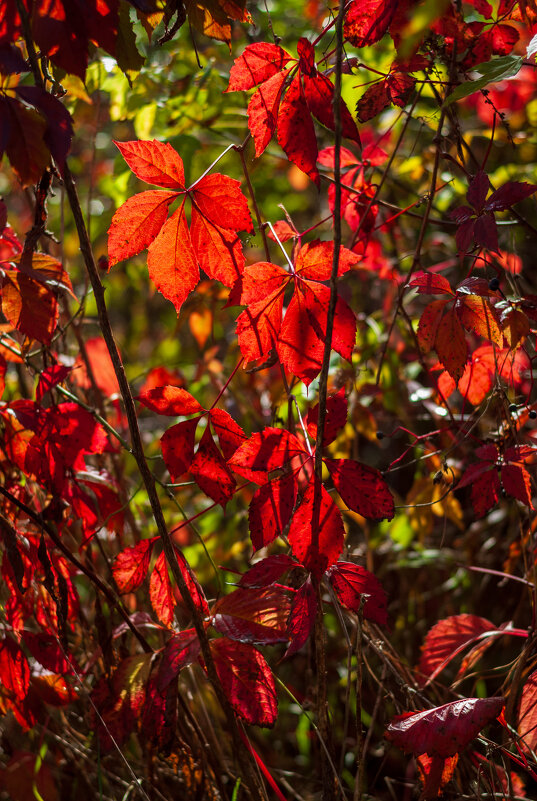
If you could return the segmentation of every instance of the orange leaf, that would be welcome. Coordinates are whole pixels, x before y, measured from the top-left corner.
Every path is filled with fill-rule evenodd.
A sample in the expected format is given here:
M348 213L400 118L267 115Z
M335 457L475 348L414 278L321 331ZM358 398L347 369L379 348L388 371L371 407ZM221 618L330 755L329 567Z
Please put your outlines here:
M131 170L142 180L148 183L166 188L179 189L184 189L184 172L183 161L179 155L169 143L165 143L155 140L150 141L136 140L121 143L116 141L114 143L118 148Z
M108 231L108 245L109 267L125 259L132 257L148 247L158 235L167 218L169 206L178 195L174 192L168 192L160 190L150 190L136 195L128 199L114 214L111 225Z
M56 297L43 283L20 271L5 271L1 292L2 311L10 323L23 334L44 344L49 345L56 327L58 316L58 306Z
M157 237L149 247L148 254L148 266L149 274L156 286L166 299L171 300L178 314L184 301L199 281L199 270L197 257L193 248L184 212L184 202L166 222Z

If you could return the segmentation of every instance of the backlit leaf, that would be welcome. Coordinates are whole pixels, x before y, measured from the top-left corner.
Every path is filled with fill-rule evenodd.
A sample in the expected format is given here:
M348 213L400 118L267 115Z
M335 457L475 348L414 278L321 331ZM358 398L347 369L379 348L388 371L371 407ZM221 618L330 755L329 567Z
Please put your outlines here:
M304 494L300 505L293 515L288 533L288 539L293 553L302 564L309 569L316 578L320 578L327 568L337 561L343 547L344 537L344 529L340 513L331 497L324 487L316 478L312 477Z
M149 274L155 285L165 298L171 301L178 314L183 303L199 281L199 270L197 257L193 248L185 216L183 203L166 222L155 240L148 247L148 266Z
M168 429L161 438L161 444L163 457L167 468L173 481L177 481L190 467L194 458L195 434L200 417L196 417L179 423Z
M274 678L270 669L261 653L251 645L230 640L222 636L222 638L210 641L215 667L227 697L237 714L249 724L272 727L277 718L277 699Z
M429 630L423 643L419 666L420 672L432 680L466 647L477 640L482 633L489 631L494 631L496 626L485 618L470 614L459 614L450 616L438 622Z
M114 214L111 225L108 231L108 246L109 268L123 260L133 256L148 248L158 235L167 218L169 206L178 195L173 192L167 192L160 190L150 190L135 195L124 202Z
M178 387L168 385L162 386L140 393L138 399L144 406L161 415L174 416L198 414L204 411L203 407L199 403L188 391Z
M149 565L154 544L154 539L143 539L134 546L127 548L120 552L116 558L112 567L113 574L120 593L124 594L134 592L142 583L148 571Z
M329 580L334 589L339 600L346 608L357 613L362 608L364 617L380 625L386 625L388 620L387 613L387 599L386 594L379 580L370 572L359 565L345 561L339 561L327 570Z
M342 499L352 511L357 512L367 518L378 520L386 519L391 520L394 516L394 499L384 479L376 469L352 460L340 459L336 460L328 459L324 461L329 470L335 486Z
M202 436L196 453L190 466L190 470L198 485L210 498L224 508L233 495L236 487L236 483L226 462L213 440L209 426L207 426Z
M287 623L287 634L290 641L284 657L289 657L301 649L308 639L314 627L317 608L317 595L310 576L309 576L296 593L292 603Z
M254 550L258 550L273 541L276 537L281 536L290 520L296 500L296 477L292 474L287 474L261 486L254 495L249 507L249 520L250 534Z
M174 618L174 610L176 602L174 596L173 590L168 571L168 567L164 551L163 551L156 561L151 574L149 585L150 598L152 606L159 620L166 626L170 626Z
M291 599L289 593L276 584L265 588L239 588L219 599L213 607L213 625L216 630L230 638L242 642L268 644L288 641L286 626L291 607Z
M148 183L171 189L184 189L184 169L182 159L170 144L155 140L149 141L138 140L126 142L114 142L132 171L142 180Z

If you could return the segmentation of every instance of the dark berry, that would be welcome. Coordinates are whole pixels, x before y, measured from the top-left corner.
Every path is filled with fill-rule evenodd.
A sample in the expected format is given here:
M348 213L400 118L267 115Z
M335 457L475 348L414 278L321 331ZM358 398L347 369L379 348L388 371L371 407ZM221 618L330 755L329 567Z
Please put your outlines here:
M532 419L536 419L537 417L537 411L533 409L529 411L529 418Z
M494 277L489 281L488 286L490 290L495 291L499 289L500 282L499 281L498 277Z
M382 440L385 436L385 434L381 431L380 430L376 432L376 437L378 440Z
M516 403L511 403L509 406L509 412L512 413L512 414L517 412L518 408L518 407Z

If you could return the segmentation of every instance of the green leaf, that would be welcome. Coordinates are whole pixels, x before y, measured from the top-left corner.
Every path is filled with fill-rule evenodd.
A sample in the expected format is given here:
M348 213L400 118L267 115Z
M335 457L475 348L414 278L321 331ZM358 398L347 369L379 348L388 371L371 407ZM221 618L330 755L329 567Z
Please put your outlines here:
M498 58L482 64L476 65L472 70L482 75L478 79L465 82L458 86L446 99L444 103L444 108L461 99L469 96L482 89L490 83L513 77L517 75L523 63L523 57L513 55Z

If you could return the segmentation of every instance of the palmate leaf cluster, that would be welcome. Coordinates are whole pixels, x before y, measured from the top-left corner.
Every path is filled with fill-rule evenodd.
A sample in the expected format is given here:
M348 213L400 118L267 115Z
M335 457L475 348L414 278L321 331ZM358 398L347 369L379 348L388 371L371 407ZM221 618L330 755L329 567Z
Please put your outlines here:
M0 512L2 631L0 639L0 791L8 798L126 797L238 798L341 798L533 797L537 780L533 649L535 445L534 337L537 303L531 264L537 233L534 141L536 82L530 39L536 15L531 4L477 1L438 8L429 3L353 0L342 13L321 3L165 2L161 0L9 0L0 11Z

